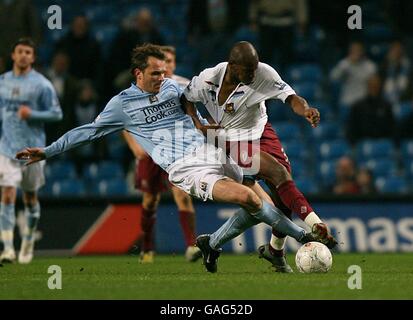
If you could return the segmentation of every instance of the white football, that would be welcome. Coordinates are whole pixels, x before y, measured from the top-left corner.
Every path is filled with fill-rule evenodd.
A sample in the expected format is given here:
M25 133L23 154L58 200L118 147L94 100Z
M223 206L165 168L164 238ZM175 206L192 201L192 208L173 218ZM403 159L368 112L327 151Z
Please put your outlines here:
M317 242L310 242L303 245L297 252L295 258L296 265L298 270L303 273L324 273L329 271L332 265L332 256L330 251L324 244Z

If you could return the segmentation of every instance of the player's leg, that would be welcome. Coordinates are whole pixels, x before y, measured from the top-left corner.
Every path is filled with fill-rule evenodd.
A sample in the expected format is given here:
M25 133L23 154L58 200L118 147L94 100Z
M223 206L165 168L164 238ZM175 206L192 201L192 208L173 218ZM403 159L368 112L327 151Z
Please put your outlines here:
M265 201L262 201L256 193L247 187L230 179L222 179L215 182L212 192L212 197L214 201L238 204L242 207L216 231L210 235L203 235L197 238L197 244L200 248L204 257L204 264L209 272L217 272L217 261L222 245L240 234L253 225L263 222L280 231L293 237L299 242L304 243L315 239L311 234L307 234L304 229L296 225L287 218L278 210L273 206Z
M141 246L140 263L152 263L154 259L155 241L155 234L156 212L160 201L161 193L169 189L161 168L155 164L151 158L147 157L138 161L135 172L135 187L142 192L142 204L141 225L143 233L141 240Z
M25 219L25 227L23 231L23 235L19 254L18 258L18 262L22 264L27 264L31 262L33 258L35 242L35 233L41 214L41 208L38 200L37 191L45 184L44 169L45 162L43 161L24 168L22 170L22 180L21 185L23 192L24 213Z
M1 203L0 212L0 216L1 238L3 243L4 249L0 257L0 262L5 263L9 263L14 262L16 258L14 246L14 230L16 222L15 212L16 192L16 187L6 186L3 185L2 188Z
M182 190L175 186L172 186L171 189L175 202L178 208L180 224L182 229L185 241L186 247L185 258L190 262L194 262L199 259L202 255L198 247L195 246L196 242L196 221L195 210L193 205L192 198L186 193Z
M22 177L22 169L18 162L4 156L0 154L0 183L1 189L0 220L0 232L4 247L4 249L0 257L0 261L5 262L14 262L16 258L14 247L14 230L16 222L15 210L16 194L16 188L21 185Z
M266 152L261 151L259 156L260 166L259 176L269 183L268 184L274 193L276 192L279 196L283 204L289 209L299 215L299 216L314 232L318 233L325 238L324 241L327 246L332 247L337 243L335 239L330 235L329 235L327 227L313 210L304 196L295 185L291 175L288 171L285 166L272 156ZM253 161L257 161L256 157Z
M154 231L156 220L156 212L160 201L161 195L160 193L143 192L141 224L143 234L142 238L141 247L140 263L152 263L154 258L155 244L155 229Z
M33 258L35 239L35 232L37 228L38 222L40 218L40 206L37 195L37 192L32 192L28 191L23 193L23 201L25 209L24 214L26 222L22 240L19 254L18 258L18 262L22 264L27 264L31 262Z

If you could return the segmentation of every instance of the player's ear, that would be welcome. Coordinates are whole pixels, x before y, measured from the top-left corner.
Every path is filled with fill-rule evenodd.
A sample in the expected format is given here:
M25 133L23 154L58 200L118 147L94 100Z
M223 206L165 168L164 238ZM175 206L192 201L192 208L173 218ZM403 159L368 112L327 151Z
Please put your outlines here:
M141 80L143 76L143 73L140 69L136 68L134 70L134 74L137 79L140 80Z

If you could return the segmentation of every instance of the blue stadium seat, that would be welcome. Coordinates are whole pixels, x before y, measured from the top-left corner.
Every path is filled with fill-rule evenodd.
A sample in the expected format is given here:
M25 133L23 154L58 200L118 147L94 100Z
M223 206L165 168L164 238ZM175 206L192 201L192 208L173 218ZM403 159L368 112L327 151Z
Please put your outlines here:
M284 122L274 122L276 123L272 123L274 129L278 136L281 140L282 142L294 139L299 139L301 136L301 131L299 125L295 124L296 123Z
M307 167L305 162L300 160L301 159L289 159L290 161L292 172L292 174L294 178L299 177L306 177L310 175L310 173Z
M413 159L409 158L411 159L405 161L404 164L404 169L406 176L412 180L413 180Z
M98 183L97 187L98 189L99 195L104 196L127 196L129 192L128 191L128 187L126 182L125 179L115 179L113 180L102 180Z
M321 81L322 77L322 71L319 65L315 64L301 64L303 65L298 65L292 66L288 69L287 74L287 79L291 82L317 82Z
M317 83L311 82L297 82L299 83L295 83L291 84L292 88L297 92L297 94L303 97L307 100L312 101L317 100L322 98L320 89Z
M309 153L306 144L301 142L302 141L287 141L286 143L282 143L284 150L289 159L299 159L304 160L308 158Z
M83 181L82 180L74 179L68 179L70 180L65 180L57 182L52 183L52 195L55 196L81 196L85 194L86 189Z
M391 177L380 177L375 180L375 184L378 191L378 192L382 193L403 194L408 192L409 190L407 181L402 177L393 176Z
M340 125L334 122L321 122L317 128L311 128L310 126L310 133L313 138L320 141L327 140L336 140L336 139L340 138L341 134L340 129Z
M403 140L401 144L401 149L400 147L401 152L402 160L404 164L408 163L409 161L413 159L413 140Z
M388 158L394 155L395 150L393 142L389 139L380 139L376 140L364 140L357 144L357 153L358 159L384 158Z
M99 163L93 163L86 166L83 171L83 177L87 179L93 180L112 179L116 178L120 178L124 176L123 170L120 164L115 162L109 161L104 161Z
M55 181L60 180L72 179L76 178L76 170L75 166L72 162L68 161L56 161L49 163L45 166L45 175L47 180L51 183Z
M404 102L399 104L394 104L393 107L393 113L395 117L398 121L401 121L405 119L410 116L413 112L413 103L409 101L408 102Z
M363 26L363 35L366 41L384 41L392 39L393 33L390 27L384 23L382 24L372 24L367 26Z
M335 161L323 161L318 164L317 171L317 175L320 180L325 187L330 186L334 183L336 179L336 175L335 171L336 169L336 165Z
M307 194L314 194L319 192L319 188L317 184L312 179L308 178L304 179L302 178L294 179L294 180L297 187L302 193Z
M324 160L335 159L337 159L343 156L348 155L352 152L351 151L350 147L346 141L344 140L335 140L333 141L320 143L318 151L318 156Z
M395 162L391 159L370 159L370 160L363 162L359 163L359 167L365 167L369 169L372 173L374 177L388 177L395 174L397 171L397 167Z

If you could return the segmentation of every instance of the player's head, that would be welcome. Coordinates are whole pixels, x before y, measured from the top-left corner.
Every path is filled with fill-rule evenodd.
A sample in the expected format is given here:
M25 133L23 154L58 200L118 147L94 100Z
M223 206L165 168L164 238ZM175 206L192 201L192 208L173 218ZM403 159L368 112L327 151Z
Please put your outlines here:
M35 60L35 45L34 41L29 38L20 38L13 44L11 56L15 67L21 70L25 70L30 69Z
M132 54L131 69L132 74L135 76L137 86L143 90L150 93L158 93L165 76L166 70L165 56L160 47L161 46L150 44L145 44L141 46L138 46L134 49Z
M250 84L254 79L256 71L258 67L259 60L257 52L254 47L250 42L242 41L235 44L231 49L228 62L230 75L232 82L241 82L245 84Z
M171 78L175 71L176 67L176 51L175 47L171 46L162 46L161 49L164 54L165 54L166 70L165 77L170 78Z

